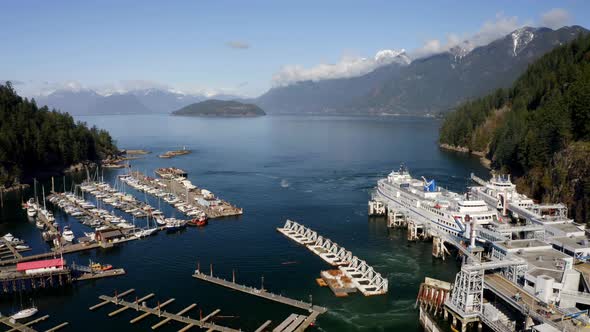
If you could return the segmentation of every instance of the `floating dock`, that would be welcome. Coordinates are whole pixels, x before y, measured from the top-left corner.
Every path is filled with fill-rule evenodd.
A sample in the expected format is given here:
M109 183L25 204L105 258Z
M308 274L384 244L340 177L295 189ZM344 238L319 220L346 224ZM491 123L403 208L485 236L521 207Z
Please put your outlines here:
M133 288L122 293L111 296L103 295L99 296L101 302L89 308L90 311L95 310L109 304L114 304L119 307L117 310L113 311L108 314L111 317L130 309L137 312L141 311L143 313L129 321L133 324L151 315L153 315L163 319L151 327L152 330L155 330L171 321L175 321L186 325L179 331L187 331L193 327L208 329L208 331L235 332L239 332L239 330L223 326L210 322L211 318L219 313L219 309L200 319L194 319L184 315L198 305L194 303L175 313L168 312L162 309L175 300L170 298L162 303L158 302L158 306L150 307L146 304L147 300L152 298L156 295L153 293L148 294L132 302L126 301L122 298L134 292Z
M230 281L213 276L211 271L209 275L203 273L197 269L193 275L195 278L209 282L231 289L279 303L287 305L310 312L309 316L293 314L288 317L283 322L273 329L273 332L282 332L303 331L308 327L313 324L319 315L327 312L327 308L302 301L297 300L269 292L264 289L259 289L239 284L234 281ZM267 321L255 331L262 331L272 322Z
M149 216L155 209L147 203L138 200L133 196L119 191L107 184L109 183L88 181L83 183L80 187L82 191L93 195L96 199L121 211L130 214L136 218L143 218Z
M192 185L189 181L182 177L156 179L145 175L136 171L130 173L126 176L122 176L121 180L133 187L137 190L146 192L158 197L164 197L164 200L185 214L195 210L203 212L209 219L241 215L244 211L228 202L215 197L211 193ZM173 196L175 200L167 200L166 196Z
M25 323L21 323L9 317L0 317L0 324L7 326L9 328L8 332L20 331L21 332L36 332L38 331L30 327L39 322L47 320L49 317L49 315L45 315L43 316L32 320ZM68 322L64 322L45 331L50 332L56 331L68 325Z
M296 300L276 294L268 292L265 290L247 286L213 276L210 274L208 275L196 270L193 277L235 290L243 292L252 295L264 298L269 300L288 305L311 312L316 311L320 313L324 313L328 310L324 307L318 306L302 301Z
M302 244L329 264L337 267L351 280L353 285L365 296L386 294L388 290L388 280L383 277L364 261L356 257L349 251L328 239L319 235L314 231L300 224L288 219L282 228L277 228L277 231L296 242Z

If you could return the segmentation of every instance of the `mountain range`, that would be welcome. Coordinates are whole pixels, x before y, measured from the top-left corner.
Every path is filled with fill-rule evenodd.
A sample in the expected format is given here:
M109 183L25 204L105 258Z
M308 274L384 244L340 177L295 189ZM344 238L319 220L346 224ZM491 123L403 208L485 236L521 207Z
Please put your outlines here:
M510 86L518 76L524 72L529 64L557 46L567 43L580 34L589 31L579 26L573 26L557 29L524 27L486 45L470 49L465 42L445 52L412 61L408 64L397 62L377 68L376 70L360 77L298 82L293 84L273 88L253 101L269 113L338 113L373 114L389 113L400 114L416 114L439 113L452 109L465 100L480 96L498 88Z
M411 61L405 52L392 54L395 58L366 74L354 77L297 82L272 88L257 98L246 99L230 95L218 95L210 97L221 100L236 100L257 105L270 114L412 114L416 115L439 114L453 109L460 103L486 94L498 88L509 87L519 75L523 73L532 62L556 47L571 41L579 35L589 31L579 26L571 26L558 29L524 27L486 45L473 48L467 41L444 52ZM170 113L188 105L208 99L208 95L184 94L167 90L153 88L106 95L88 89L56 91L48 95L35 98L38 105L44 105L76 115Z
M169 113L190 104L208 99L207 96L199 94L186 94L160 89L151 89L135 90L123 93L118 93L107 95L102 95L90 89L66 90L58 90L46 96L35 97L37 105L46 105L50 108L54 108L75 115L120 114L146 114ZM215 99L228 100L239 98L237 96L227 95L215 95Z

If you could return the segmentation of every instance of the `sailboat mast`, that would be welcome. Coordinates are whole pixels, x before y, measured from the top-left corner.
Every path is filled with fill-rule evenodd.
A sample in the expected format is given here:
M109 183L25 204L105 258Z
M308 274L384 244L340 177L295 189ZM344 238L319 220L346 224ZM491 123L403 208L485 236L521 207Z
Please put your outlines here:
M36 188L36 178L34 178L34 194L35 200L37 204L39 203L38 200Z
M43 200L44 210L46 210L45 194L44 193L44 186L42 186Z

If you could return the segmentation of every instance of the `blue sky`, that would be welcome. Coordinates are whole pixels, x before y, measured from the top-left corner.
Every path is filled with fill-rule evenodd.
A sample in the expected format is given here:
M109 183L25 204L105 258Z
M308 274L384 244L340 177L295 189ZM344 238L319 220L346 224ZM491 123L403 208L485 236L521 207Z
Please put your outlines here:
M108 92L143 87L163 87L188 92L225 92L253 96L259 95L276 83L277 74L282 72L297 77L322 77L327 69L336 75L348 69L348 62L364 57L372 59L378 51L386 49L405 49L411 57L443 49L449 40L475 39L486 40L513 27L546 25L577 24L590 28L590 2L586 1L365 1L144 1L4 1L0 8L0 79L17 81L17 89L28 96L63 87L86 87ZM339 67L315 67L321 64L340 64Z

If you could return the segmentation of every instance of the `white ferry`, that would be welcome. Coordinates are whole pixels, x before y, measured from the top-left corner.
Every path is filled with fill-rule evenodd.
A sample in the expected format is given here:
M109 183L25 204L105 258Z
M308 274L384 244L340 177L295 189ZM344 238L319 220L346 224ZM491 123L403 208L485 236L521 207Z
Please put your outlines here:
M468 239L470 235L472 222L479 226L497 222L497 212L481 200L470 200L465 196L437 187L434 180L428 181L424 178L421 180L412 178L408 171L402 166L399 171L393 171L385 178L378 181L378 185L375 191L374 199L383 203L389 208L402 213L409 219L427 223L429 227L445 232L456 237Z

